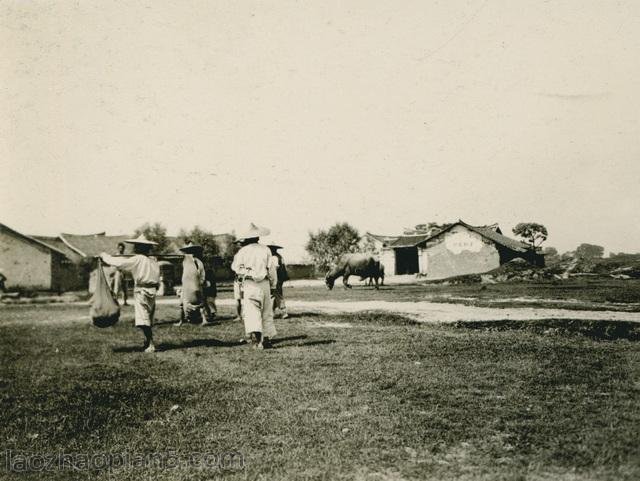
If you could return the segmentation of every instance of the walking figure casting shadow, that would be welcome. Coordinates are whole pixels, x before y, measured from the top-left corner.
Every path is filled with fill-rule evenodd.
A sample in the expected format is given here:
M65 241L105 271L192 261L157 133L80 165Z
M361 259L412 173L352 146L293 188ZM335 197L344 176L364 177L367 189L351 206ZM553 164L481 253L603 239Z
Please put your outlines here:
M349 277L352 275L360 276L361 280L367 279L375 281L375 289L378 289L379 283L384 286L384 268L379 261L370 255L366 254L355 253L353 254L346 254L342 256L336 266L326 274L325 281L326 285L329 290L333 288L336 278L343 277L343 284L345 289L351 288L348 282Z

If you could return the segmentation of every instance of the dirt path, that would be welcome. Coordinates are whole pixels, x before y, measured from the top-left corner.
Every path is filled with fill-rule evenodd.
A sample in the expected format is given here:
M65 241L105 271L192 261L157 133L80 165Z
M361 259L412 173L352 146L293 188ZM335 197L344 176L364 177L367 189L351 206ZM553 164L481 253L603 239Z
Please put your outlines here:
M309 312L333 314L348 313L354 313L366 311L381 311L405 315L421 322L430 323L449 323L459 321L523 320L562 319L593 320L612 320L640 322L640 312L598 311L552 308L524 307L484 307L426 301L409 302L401 301L321 301L287 300L287 305L290 312ZM217 301L217 306L235 306L235 301L231 299L222 299ZM174 299L157 301L163 304L178 303Z
M526 320L560 319L591 320L612 320L640 322L640 312L598 311L564 309L560 308L516 307L501 308L497 307L483 307L425 301L411 302L369 301L319 301L287 300L290 313L325 313L330 314L353 313L368 311L380 311L404 315L423 323L450 323L458 321ZM46 306L42 306L45 317L38 322L56 323L61 321L72 322L87 321L87 316L78 317L76 312L68 317L56 312L47 312ZM219 299L216 305L229 307L235 305L234 299ZM160 299L157 303L168 305L177 304L177 299ZM19 319L2 319L0 323L4 325L25 320ZM78 306L88 307L88 303L77 303ZM20 312L22 306L13 307Z
M327 301L306 301L288 300L287 304L290 311L316 312L333 314L369 311L382 311L406 315L421 322L430 323L465 321L518 320L563 319L598 320L616 320L640 322L640 312L594 311L526 307L516 308L505 308L468 306L457 304L430 302L426 301L414 302L364 301L337 302Z

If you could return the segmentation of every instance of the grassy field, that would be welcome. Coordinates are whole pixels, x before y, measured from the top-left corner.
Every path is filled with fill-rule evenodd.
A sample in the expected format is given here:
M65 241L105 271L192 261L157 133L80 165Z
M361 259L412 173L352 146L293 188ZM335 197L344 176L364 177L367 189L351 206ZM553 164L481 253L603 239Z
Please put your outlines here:
M431 301L459 303L482 306L495 306L497 302L502 307L521 306L523 299L529 300L529 305L552 308L557 307L594 310L601 309L640 310L640 280L621 280L610 278L575 278L559 281L535 282L516 282L492 284L468 284L464 285L418 284L389 285L383 286L377 292L353 278L351 282L354 288L346 291L339 281L332 291L315 287L297 287L287 289L287 297L291 299L310 300L366 300L373 299L393 301ZM223 295L229 289L223 289Z
M550 308L566 308L578 310L612 310L640 312L640 280L623 280L606 277L585 277L562 280L527 282L509 282L493 284L482 284L478 283L451 285L420 281L410 284L390 284L383 286L377 291L367 286L356 277L351 277L352 290L344 290L340 280L331 292L321 286L322 281L318 280L312 285L286 284L286 298L293 300L314 301L361 301L372 300L395 301L421 301L442 302L485 307L513 307L528 306ZM58 296L47 295L15 297L6 296L2 301L5 305L22 304L44 304L82 300L88 300L90 296L87 292L76 292ZM218 285L218 295L220 299L232 299L232 283L223 282Z
M567 330L489 329L485 326L423 326L397 316L372 313L329 316L305 315L278 322L280 334L273 350L260 352L238 343L243 331L226 310L219 326L171 326L177 315L175 306L160 306L156 336L161 351L155 354L139 353L140 335L132 326L132 309L127 307L117 327L99 331L88 324L86 307L53 305L0 307L0 437L5 458L18 453L164 453L175 450L183 460L187 453L240 451L245 467L235 463L222 469L183 464L173 467L130 465L108 469L19 473L3 471L8 461L0 458L1 479L114 479L121 480L290 479L566 479L640 479L640 344L626 340L601 341Z

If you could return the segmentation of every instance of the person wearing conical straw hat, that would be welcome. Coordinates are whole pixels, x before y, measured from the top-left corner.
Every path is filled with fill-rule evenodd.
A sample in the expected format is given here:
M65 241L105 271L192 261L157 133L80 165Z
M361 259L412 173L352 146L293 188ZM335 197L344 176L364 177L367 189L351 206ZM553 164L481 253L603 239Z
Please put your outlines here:
M242 316L244 321L245 331L254 346L259 349L271 347L271 341L276 334L273 316L271 293L276 288L277 278L276 266L274 262L269 248L258 243L260 237L269 235L269 229L257 226L252 223L247 230L237 238L243 247L235 255L232 265L232 269L238 276L242 285Z
M209 305L207 301L206 290L206 275L204 263L202 261L203 247L193 243L187 239L184 246L180 250L184 253L182 283L180 299L181 317L180 322L176 325L180 326L184 320L192 320L198 313L201 320L201 325L206 325L212 322L213 316Z
M116 257L103 252L100 256L103 262L131 273L134 281L134 300L135 326L141 329L145 337L144 352L155 352L152 330L154 319L157 290L159 286L160 270L157 260L149 255L156 243L147 239L141 234L138 238L123 241L133 245L134 256L128 257Z
M288 315L285 301L283 287L284 282L288 281L289 279L288 273L282 255L277 251L283 248L283 247L275 243L271 243L266 246L271 250L277 272L277 280L276 287L273 298L273 306L274 316L277 311L280 311L282 319L288 318Z

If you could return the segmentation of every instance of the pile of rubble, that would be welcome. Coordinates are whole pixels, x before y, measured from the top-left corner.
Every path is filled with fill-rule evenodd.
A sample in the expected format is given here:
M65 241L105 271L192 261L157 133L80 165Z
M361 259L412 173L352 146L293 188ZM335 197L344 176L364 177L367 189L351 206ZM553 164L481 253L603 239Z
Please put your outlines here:
M536 267L521 259L516 259L504 264L497 268L482 274L472 274L453 277L431 282L434 283L452 285L481 283L486 284L492 284L506 282L540 281L545 280L561 279L563 275L563 269L556 266L547 268Z
M589 271L601 275L610 275L611 277L623 279L636 279L640 278L640 254L616 254L605 258L599 259L590 267Z
M527 282L561 280L576 277L590 276L597 277L611 277L619 279L640 279L640 262L628 262L629 265L622 265L618 262L613 262L609 259L600 259L596 262L587 265L574 259L566 259L543 268L534 266L521 259L515 259L483 274L474 274L459 276L432 282L437 283L445 283L450 285L479 283L490 284L509 282Z
M544 280L561 279L564 273L564 269L560 266L542 268L534 266L521 259L515 259L493 270L481 275L481 281L486 283L497 282L510 282L533 281Z

